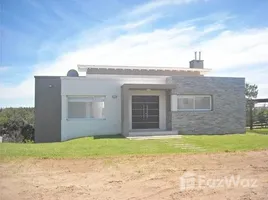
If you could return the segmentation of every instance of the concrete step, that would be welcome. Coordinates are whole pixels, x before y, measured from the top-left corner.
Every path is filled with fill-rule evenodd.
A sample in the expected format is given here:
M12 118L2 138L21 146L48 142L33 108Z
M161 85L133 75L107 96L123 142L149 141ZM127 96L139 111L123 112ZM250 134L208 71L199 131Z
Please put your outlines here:
M166 130L160 131L162 130L158 131L159 130L155 131L156 130L152 131L147 130L145 131L139 131L129 132L129 137L144 136L163 136L178 135L178 131L164 131Z

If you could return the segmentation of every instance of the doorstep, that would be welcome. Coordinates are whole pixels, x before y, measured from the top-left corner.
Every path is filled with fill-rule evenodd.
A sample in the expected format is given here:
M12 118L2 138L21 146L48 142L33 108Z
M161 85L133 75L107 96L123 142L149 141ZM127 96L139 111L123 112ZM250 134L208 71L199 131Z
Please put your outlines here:
M129 132L129 137L137 137L152 136L150 137L157 136L178 136L178 131L173 130L175 131L159 130L146 130L142 131L133 131Z
M171 138L176 139L183 137L180 135L162 135L160 136L139 136L127 137L127 139L134 140L143 140L158 139L173 139Z

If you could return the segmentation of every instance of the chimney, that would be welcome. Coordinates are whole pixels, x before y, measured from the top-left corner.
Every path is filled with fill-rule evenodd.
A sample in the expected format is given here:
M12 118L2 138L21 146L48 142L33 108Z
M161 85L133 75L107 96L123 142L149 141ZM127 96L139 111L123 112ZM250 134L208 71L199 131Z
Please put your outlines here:
M199 57L197 61L197 52L195 52L195 56L194 60L191 60L190 63L190 68L194 68L203 69L204 67L204 63L202 59L201 61L201 53L199 50Z

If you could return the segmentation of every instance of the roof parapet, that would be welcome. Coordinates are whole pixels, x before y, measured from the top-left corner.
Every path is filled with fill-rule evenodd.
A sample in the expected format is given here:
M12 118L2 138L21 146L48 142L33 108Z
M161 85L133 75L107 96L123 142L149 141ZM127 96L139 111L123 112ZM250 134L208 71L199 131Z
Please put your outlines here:
M193 72L200 72L200 74L204 74L210 72L211 70L212 69L196 68L187 68L169 67L163 67L145 66L122 66L104 65L84 65L80 64L78 65L77 65L79 73L80 72L86 72L88 68L89 69L105 69L118 70L116 69L125 70L144 70L167 71L176 71Z

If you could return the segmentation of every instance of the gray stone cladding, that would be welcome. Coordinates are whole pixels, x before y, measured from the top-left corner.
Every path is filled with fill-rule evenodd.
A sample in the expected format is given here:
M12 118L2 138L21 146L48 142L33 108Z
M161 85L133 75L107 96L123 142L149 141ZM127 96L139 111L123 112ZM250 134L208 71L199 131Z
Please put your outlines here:
M245 86L245 79L243 78L208 77L192 77L172 76L168 81L176 85L176 89L172 89L172 94L183 95L212 95L212 111L175 111L171 112L172 124L172 130L178 130L179 134L220 134L241 133L245 133L246 119L245 103L246 103L244 94Z

